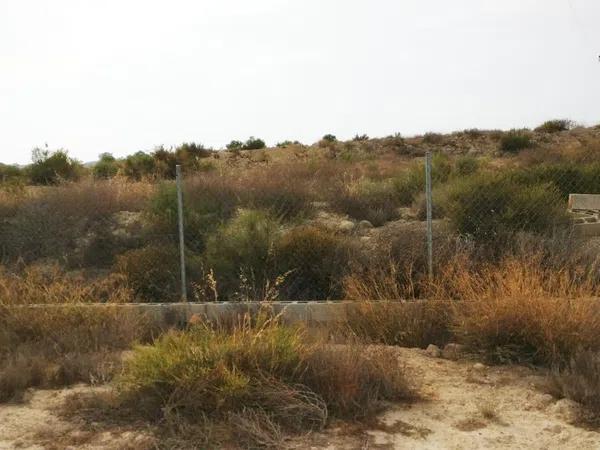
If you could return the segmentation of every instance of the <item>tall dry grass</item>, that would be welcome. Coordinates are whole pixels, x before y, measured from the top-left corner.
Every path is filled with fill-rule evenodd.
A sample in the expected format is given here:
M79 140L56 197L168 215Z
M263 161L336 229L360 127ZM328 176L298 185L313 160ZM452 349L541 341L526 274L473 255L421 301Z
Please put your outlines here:
M78 382L107 381L117 372L121 364L120 352L130 347L135 342L149 339L154 329L152 322L141 314L118 307L119 303L131 301L133 297L130 291L121 285L119 280L108 280L92 281L66 274L56 266L29 267L23 273L15 274L4 270L0 271L0 401L18 399L28 387L56 387ZM102 307L85 306L94 301L103 301L109 305Z

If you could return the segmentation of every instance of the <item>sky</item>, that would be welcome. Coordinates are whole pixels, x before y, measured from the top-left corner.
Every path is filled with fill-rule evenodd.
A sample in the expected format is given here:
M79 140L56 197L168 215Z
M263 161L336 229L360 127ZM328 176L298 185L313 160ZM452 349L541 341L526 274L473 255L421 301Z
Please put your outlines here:
M225 0L0 0L0 163L29 163L33 147L63 148L82 162L94 161L102 151L119 156L192 141L219 148L233 139L244 140L252 135L263 138L269 145L287 139L311 143L330 132L345 140L357 134L383 136L399 132L405 135L476 128L532 127L550 118L568 118L590 126L600 121L600 0Z

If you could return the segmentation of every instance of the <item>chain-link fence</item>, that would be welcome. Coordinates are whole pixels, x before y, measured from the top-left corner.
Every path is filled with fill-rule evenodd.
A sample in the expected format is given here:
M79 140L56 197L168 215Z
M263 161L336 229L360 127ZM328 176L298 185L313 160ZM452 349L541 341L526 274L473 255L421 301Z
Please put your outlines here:
M417 295L418 282L433 278L457 252L463 252L475 261L493 261L526 246L552 246L554 252L579 248L592 252L600 229L599 215L600 169L596 151L588 151L557 157L546 155L538 161L535 153L498 158L436 152L386 167L386 161L303 160L285 164L266 163L254 168L185 173L178 184L175 180L152 183L134 183L123 181L83 182L55 187L33 188L24 193L1 194L0 250L3 264L18 271L33 264L55 263L69 271L83 271L89 276L100 277L111 273L121 276L138 301L198 301L283 300L337 300L349 298L349 286L355 276L372 276L375 269L396 266L392 282L399 284L398 295Z

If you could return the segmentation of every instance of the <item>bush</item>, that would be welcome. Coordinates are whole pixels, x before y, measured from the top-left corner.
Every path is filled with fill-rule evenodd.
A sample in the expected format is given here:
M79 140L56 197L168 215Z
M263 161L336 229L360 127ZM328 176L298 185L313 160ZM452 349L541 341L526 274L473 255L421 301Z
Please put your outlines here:
M545 122L539 126L534 129L538 132L549 133L555 133L569 130L575 125L571 120L563 119L559 119L557 120L550 120Z
M551 379L551 383L552 393L558 397L571 399L583 405L587 412L587 417L580 417L585 421L589 421L596 425L600 424L600 353L589 351L580 351L571 358L568 366L564 369L557 372Z
M429 144L439 144L443 143L444 139L444 136L438 133L428 132L423 137L423 142Z
M414 163L404 172L400 176L393 179L393 182L397 197L398 203L403 206L410 206L414 201L417 194L425 192L425 168L423 163ZM446 182L449 178L452 172L452 166L448 157L440 153L435 153L432 158L432 182L434 185Z
M506 257L496 264L487 263L471 265L470 258L461 257L446 265L438 275L434 290L428 294L430 298L454 298L452 316L454 333L459 341L465 344L473 351L480 352L495 362L527 362L535 364L564 366L578 350L600 351L600 342L597 337L600 330L600 304L594 299L599 293L598 281L592 272L582 267L564 268L558 269L546 266L545 257L541 252L517 257Z
M366 134L361 134L363 135L356 134L353 138L352 140L356 142L360 142L367 141L369 140L369 136Z
M395 301L391 298L378 300L374 297L369 299L361 297L360 299L350 298L358 301L348 312L347 321L345 325L350 335L358 337L370 343L407 347L411 348L415 347L424 348L431 344L443 346L451 340L451 308L448 302L434 301Z
M506 233L521 231L529 231L539 233L550 233L558 227L566 225L567 221L566 211L562 203L559 191L552 184L530 185L519 185L509 178L487 174L483 174L461 179L457 179L449 186L442 203L442 207L455 230L460 233L470 235L479 240L493 240Z
M475 173L479 170L480 164L478 159L474 157L470 156L462 156L457 159L455 164L456 174L460 176L466 176L471 175Z
M332 134L326 134L322 137L322 141L331 142L336 142L337 140L336 136Z
M522 150L533 146L533 143L529 134L523 131L511 130L510 132L504 133L500 139L500 151L507 153L517 153Z
M48 185L56 184L62 181L73 181L79 179L82 169L81 164L75 160L69 157L67 152L63 150L58 150L54 152L50 152L46 150L35 148L32 153L33 162L28 169L31 181L35 184Z
M193 250L201 252L204 248L207 235L211 233L233 216L238 205L239 201L235 187L227 180L215 174L186 180L184 184L184 226L186 244ZM178 225L178 209L176 185L170 181L160 184L149 205L148 211L149 219L156 234L175 235Z
M153 157L145 152L140 151L132 155L127 156L124 165L124 175L133 180L140 181L146 178L152 178L155 174L155 161Z
M23 171L18 166L12 165L8 165L0 163L0 183L8 183L12 182L19 181L24 177Z
M115 271L124 276L128 286L141 301L159 302L178 301L181 297L180 270L180 259L178 247L174 244L167 244L160 245L155 244L138 249L130 250L118 256L116 260ZM190 283L199 278L200 268L198 260L189 250L186 254L186 267L188 274L188 279Z
M229 150L240 150L244 147L244 143L240 141L236 140L233 140L225 147Z
M278 274L287 274L281 288L281 294L283 298L291 300L314 300L337 299L341 298L341 279L348 266L350 249L346 240L327 231L311 226L293 228L283 235L276 245L277 270Z
M530 168L517 170L510 174L516 182L528 185L547 183L551 183L557 188L564 199L567 199L569 194L574 193L600 193L600 163L580 164L566 163L564 164L543 164Z
M255 150L267 148L265 142L261 139L253 137L250 137L244 144L242 148L242 149L247 150Z
M357 220L367 220L375 226L380 226L389 221L397 217L397 208L398 204L397 193L397 188L392 181L380 181L362 180L353 185L341 187L340 191L334 194L332 202L335 209Z
M103 153L99 156L99 160L94 166L92 172L95 178L100 179L108 179L112 178L117 175L119 169L119 165L116 159L109 153Z
M131 346L133 342L147 339L153 326L143 315L117 306L91 307L84 304L92 301L114 303L128 302L132 300L131 292L122 285L119 279L92 281L66 274L55 266L32 266L17 274L0 271L0 401L19 399L28 387L58 387L77 382L105 381L114 375L120 364L118 352ZM28 306L32 304L51 304L44 308Z
M269 280L278 275L273 273L273 248L279 232L279 222L267 213L256 210L242 210L229 222L216 231L207 241L204 256L206 270L213 270L216 279L219 295L224 299L231 299L243 289L249 295L255 299L260 299Z
M364 417L378 410L382 401L411 399L412 395L395 359L387 352L372 353L369 357L353 348L330 349L318 342L311 342L303 328L284 326L261 315L254 323L247 317L229 332L200 325L183 332L171 332L164 335L151 346L137 347L129 360L119 381L119 395L121 404L143 414L150 419L169 422L175 416L179 425L211 422L224 425L210 447L226 446L227 441L243 439L250 445L261 446L267 442L280 447L282 433L302 433L323 428L329 419Z

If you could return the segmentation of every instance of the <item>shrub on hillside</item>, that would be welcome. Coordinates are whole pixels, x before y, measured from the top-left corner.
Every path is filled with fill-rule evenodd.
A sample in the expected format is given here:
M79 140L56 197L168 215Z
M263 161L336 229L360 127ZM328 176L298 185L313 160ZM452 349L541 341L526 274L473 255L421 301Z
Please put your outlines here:
M343 238L319 228L308 226L301 226L293 229L284 234L278 242L275 248L275 253L277 260L277 273L286 274L285 279L280 288L282 297L291 300L314 300L337 299L341 298L341 278L347 269L351 251L348 242Z
M587 164L577 164L573 163L557 164L543 164L533 167L514 171L510 175L516 182L529 185L534 184L547 183L551 183L557 188L564 199L568 198L568 195L572 193L590 193L595 194L600 193L600 163L594 162Z
M77 382L106 381L114 375L120 364L119 352L131 346L133 342L147 339L153 324L142 315L114 305L100 308L85 306L89 302L123 303L133 301L132 293L116 278L97 280L88 280L65 273L56 266L29 266L18 274L0 270L0 402L17 399L30 387L54 388ZM44 308L27 306L33 304L51 304Z
M251 136L249 139L247 139L242 148L242 149L247 150L257 150L266 148L266 144L265 143L262 139Z
M46 149L35 148L32 153L32 158L33 162L28 168L29 176L33 184L49 185L56 184L62 181L72 181L76 180L80 177L82 170L81 164L77 161L69 157L67 152L63 150L59 150L52 152Z
M389 221L397 217L397 204L396 187L391 181L373 181L364 179L352 185L343 186L334 194L331 200L333 207L340 212L346 214L357 220L367 220L375 226L380 226Z
M574 125L573 121L565 119L558 119L552 120L547 121L535 128L535 131L539 132L548 133L555 133L570 130Z
M322 141L331 142L336 142L337 140L336 136L332 134L326 134L322 137Z
M279 232L279 222L267 213L256 210L243 210L209 237L204 254L205 270L212 270L216 279L218 292L222 299L233 299L242 287L251 296L254 291L259 298L269 280L278 275L273 273L273 248Z
M116 176L119 170L119 164L112 154L108 153L103 153L99 156L99 160L95 164L92 170L94 177L98 179L108 179L112 178Z
M243 148L244 144L244 143L238 140L233 140L225 147L229 150L240 150Z
M24 174L21 168L15 165L9 165L0 163L0 184L9 183L17 181L21 181L24 177Z
M478 240L492 240L500 238L503 234L521 231L529 231L539 233L549 233L561 226L565 226L567 222L565 208L558 191L552 184L520 185L506 177L483 174L461 179L457 179L448 187L442 202L442 207L455 230L459 233L469 235Z
M132 155L127 156L124 163L123 171L124 175L133 180L138 181L144 179L153 177L155 174L155 161L152 156L144 152L140 151Z
M497 263L472 264L469 258L459 257L440 269L428 298L455 299L452 315L454 333L459 341L496 362L521 361L546 365L565 365L578 350L600 351L600 342L597 337L600 330L600 309L596 298L600 289L593 270L577 267L556 269L545 265L545 256L541 253L524 255L516 258L509 256Z
M444 137L442 134L431 132L427 132L423 137L423 142L429 144L440 144L444 142Z
M220 425L221 434L204 437L207 447L227 446L229 441L242 439L250 445L281 447L283 433L302 433L323 428L329 419L365 417L379 410L383 401L410 400L413 396L396 360L388 351L371 352L368 357L355 347L330 349L318 341L312 342L303 328L282 326L278 321L261 316L254 323L248 317L228 332L199 325L187 331L166 333L151 346L138 347L128 361L119 383L119 404L155 421L168 422L176 417L180 427L210 423Z
M471 175L477 172L480 167L480 163L478 159L472 156L461 156L456 159L455 165L456 175L463 176Z
M227 180L214 174L186 180L184 184L184 227L186 244L193 250L202 251L208 234L214 231L223 223L233 216L239 202L235 187ZM148 216L155 233L167 235L176 235L178 224L178 210L176 185L172 182L161 183L149 204Z
M161 245L156 244L137 249L130 250L116 257L115 271L124 277L128 286L139 300L151 302L161 302L176 301L181 298L180 269L180 259L178 247L174 244L165 243ZM188 274L188 282L192 282L200 276L200 264L198 258L189 250L186 254L186 267Z
M522 150L533 146L530 134L525 131L513 130L502 134L499 145L502 152L509 153L517 153Z

